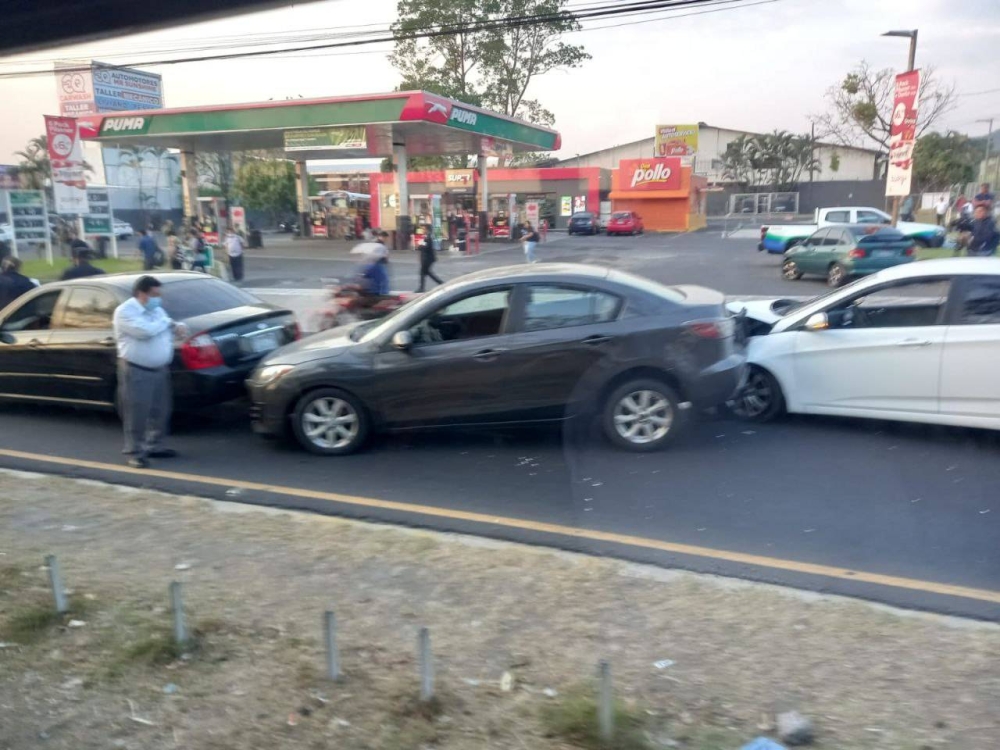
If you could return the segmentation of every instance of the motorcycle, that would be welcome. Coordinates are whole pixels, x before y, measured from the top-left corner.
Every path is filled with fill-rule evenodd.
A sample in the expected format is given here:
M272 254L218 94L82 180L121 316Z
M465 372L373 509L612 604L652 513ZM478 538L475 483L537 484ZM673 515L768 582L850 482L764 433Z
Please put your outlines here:
M372 295L364 293L359 285L353 283L343 284L337 279L324 279L324 298L323 303L313 316L313 330L318 332L360 321L376 320L385 317L416 297L416 293L404 293L385 295Z

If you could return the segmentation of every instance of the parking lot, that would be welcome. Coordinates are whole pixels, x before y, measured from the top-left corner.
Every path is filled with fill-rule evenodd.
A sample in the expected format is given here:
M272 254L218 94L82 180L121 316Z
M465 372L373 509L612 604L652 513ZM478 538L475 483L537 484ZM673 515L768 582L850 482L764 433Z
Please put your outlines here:
M663 453L633 455L613 450L597 436L567 438L559 429L417 433L379 438L367 452L346 458L323 459L251 436L243 404L237 403L177 420L174 442L182 456L147 473L130 472L121 465L119 425L108 416L46 408L5 406L0 421L0 466L41 469L179 491L491 535L873 598L881 601L985 617L1000 617L1000 552L996 544L1000 440L992 432L822 418L792 418L766 425L748 425L721 414L707 414L683 442ZM693 283L719 288L731 297L813 295L826 291L821 280L786 281L779 276L780 258L757 252L752 238L724 239L716 232L669 236L559 238L540 246L541 260L607 264L669 283ZM322 277L347 275L358 260L345 254L325 258L322 245L282 240L248 255L246 287L280 304L316 299ZM517 246L490 246L474 258L443 256L437 270L444 277L523 261ZM392 260L394 288L415 288L417 265L413 257Z

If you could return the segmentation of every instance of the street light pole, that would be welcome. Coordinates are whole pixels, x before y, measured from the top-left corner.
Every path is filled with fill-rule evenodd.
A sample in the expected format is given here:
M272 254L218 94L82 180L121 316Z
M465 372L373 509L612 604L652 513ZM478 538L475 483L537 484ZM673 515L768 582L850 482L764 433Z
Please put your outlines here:
M980 119L975 122L980 123L988 123L989 131L986 139L984 159L983 165L981 173L978 177L980 182L985 181L985 177L989 168L989 160L990 156L993 131L993 126L994 118L985 119Z
M894 37L903 37L910 39L907 72L912 72L915 68L915 63L918 32L917 28L912 30L896 30L885 32L881 36ZM892 223L894 227L898 224L901 200L901 196L894 196L892 210Z

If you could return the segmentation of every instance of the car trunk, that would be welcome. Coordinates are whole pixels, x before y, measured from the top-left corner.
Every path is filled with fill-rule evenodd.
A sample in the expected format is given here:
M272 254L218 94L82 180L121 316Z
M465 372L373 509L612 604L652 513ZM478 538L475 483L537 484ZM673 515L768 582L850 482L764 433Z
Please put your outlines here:
M297 340L298 331L294 316L290 311L261 305L246 305L191 317L183 320L190 330L191 338L205 333L212 338L219 350L226 365L236 367L252 364L273 350Z

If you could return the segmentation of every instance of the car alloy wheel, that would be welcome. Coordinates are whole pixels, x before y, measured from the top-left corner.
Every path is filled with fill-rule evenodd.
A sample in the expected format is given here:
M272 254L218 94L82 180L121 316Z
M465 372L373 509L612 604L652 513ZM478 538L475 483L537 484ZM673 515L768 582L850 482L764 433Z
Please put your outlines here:
M837 288L843 285L846 278L846 273L844 268L838 264L832 264L828 272L827 281L828 286L832 288Z
M684 415L679 409L679 400L672 388L659 380L644 378L624 383L610 393L604 404L602 420L605 434L612 443L622 448L633 451L648 451L655 450L674 440L686 422Z
M673 422L673 408L669 400L662 394L652 390L637 390L626 395L617 402L614 412L614 421L617 432L626 441L639 445L661 440L668 434Z
M368 432L368 416L361 404L351 395L336 389L328 388L309 393L301 399L293 414L293 427L297 439L308 451L324 455L341 455L353 452L364 443Z
M787 260L783 262L782 271L782 276L787 280L800 280L803 274L798 268L797 264L792 260Z
M761 422L770 420L782 411L784 407L784 400L780 386L772 375L759 367L752 366L742 390L727 404L734 415L742 419Z

